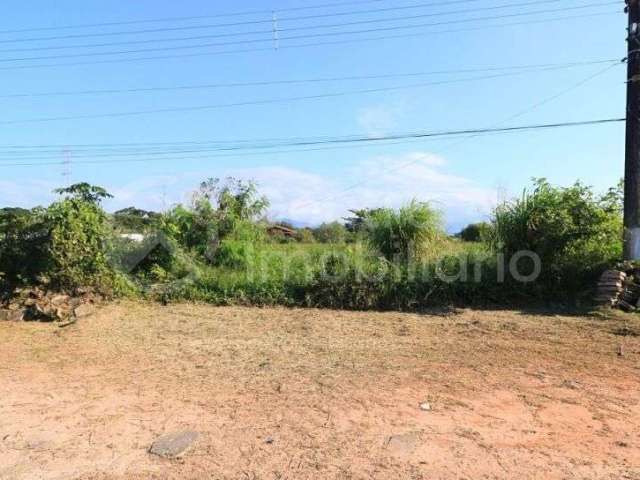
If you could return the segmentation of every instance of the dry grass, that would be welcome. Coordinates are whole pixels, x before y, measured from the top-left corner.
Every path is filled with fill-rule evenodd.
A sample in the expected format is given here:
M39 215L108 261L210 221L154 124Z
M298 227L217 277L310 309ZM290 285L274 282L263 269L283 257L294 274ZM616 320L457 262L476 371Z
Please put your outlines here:
M531 314L509 311L460 311L442 315L427 315L274 309L222 308L187 304L164 307L140 303L111 304L97 315L65 330L46 324L0 324L0 479L222 478L273 479L336 478L640 478L640 336L640 321L624 315L608 318ZM202 433L193 451L181 460L168 461L150 457L145 450L159 434L187 428ZM420 402L429 402L432 411L421 411Z

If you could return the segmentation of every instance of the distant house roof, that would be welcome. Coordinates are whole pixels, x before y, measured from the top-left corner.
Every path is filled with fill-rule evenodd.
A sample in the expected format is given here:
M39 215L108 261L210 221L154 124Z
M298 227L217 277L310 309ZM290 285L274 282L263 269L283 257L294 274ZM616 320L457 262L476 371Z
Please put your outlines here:
M283 235L286 237L291 237L295 236L296 232L296 231L290 228L279 225L272 225L268 227L267 228L267 232L272 235L276 235L278 234Z

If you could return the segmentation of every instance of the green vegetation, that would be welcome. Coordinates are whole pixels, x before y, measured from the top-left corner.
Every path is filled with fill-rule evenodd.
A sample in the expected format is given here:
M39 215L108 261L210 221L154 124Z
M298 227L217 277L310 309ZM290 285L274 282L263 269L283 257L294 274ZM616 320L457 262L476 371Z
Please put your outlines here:
M592 189L580 183L567 187L554 187L544 179L536 179L532 192L524 192L521 199L501 205L495 210L495 219L489 235L493 247L510 257L523 250L535 252L539 256L543 266L538 284L545 289L558 289L576 292L586 289L595 282L597 277L607 265L611 265L621 258L623 229L622 220L622 186L612 189L603 196L594 195Z
M109 236L107 217L99 203L110 195L104 189L83 183L55 191L63 197L45 209L39 207L32 210L5 209L0 216L0 266L4 283L6 288L37 283L47 285L55 290L70 291L81 286L95 287L106 294L121 293L126 289L126 281L107 260L107 240Z
M387 260L404 262L411 258L417 259L425 248L438 244L445 234L441 214L426 203L419 203L414 201L396 211L388 208L376 210L368 215L363 230L372 247L383 255Z
M322 224L312 231L315 239L322 243L337 244L344 243L348 237L348 232L344 225L336 221Z
M198 300L217 304L288 305L359 309L389 309L414 310L433 306L555 301L572 302L588 297L599 272L620 260L622 227L620 188L599 196L582 184L559 188L537 179L531 191L496 208L492 222L468 226L455 238L445 235L442 215L430 205L413 201L397 210L386 208L357 210L343 223L331 222L310 230L282 223L276 228L263 217L269 204L252 182L210 179L202 183L189 204L176 206L161 215L131 207L108 216L101 207L101 201L110 195L101 188L81 183L58 191L63 197L46 208L0 210L0 273L5 291L21 285L41 284L64 291L87 285L109 294L135 294L172 300Z
M466 242L480 242L487 241L489 237L491 230L491 224L487 222L476 223L470 224L460 231L457 235L460 239Z

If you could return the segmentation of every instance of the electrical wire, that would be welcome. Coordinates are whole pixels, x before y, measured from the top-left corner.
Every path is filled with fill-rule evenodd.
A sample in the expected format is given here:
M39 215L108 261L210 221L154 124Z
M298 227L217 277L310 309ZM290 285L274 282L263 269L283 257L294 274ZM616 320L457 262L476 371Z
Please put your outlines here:
M5 49L0 50L0 54L16 52L45 51L67 49L108 47L112 46L145 44L163 42L186 41L228 37L266 34L270 36L266 41L273 41L273 28L262 30L256 30L244 32L229 32L220 34L192 36L188 37L156 38L150 39L100 43L63 45ZM400 17L388 17L354 21L335 24L313 25L308 25L295 27L277 28L278 33L290 31L311 30L321 28L333 28L374 23L381 23L400 20L406 20L442 16L464 14L469 12L468 9L440 12L432 12L424 14ZM562 2L567 0L536 0L520 3L515 3L476 8L473 12L490 11L536 5ZM396 7L394 10L424 8L424 4L401 7ZM210 28L214 26L196 26L195 28ZM278 19L279 24L283 19Z
M7 125L50 122L76 120L82 120L112 118L119 118L155 114L190 112L239 107L275 104L343 97L347 96L405 90L448 83L476 81L522 74L524 72L512 72L502 74L458 80L448 80L432 82L423 82L406 85L353 90L291 97L244 101L207 105L202 105L183 107L173 107L167 108L91 114L36 118L20 120L0 120L0 125ZM616 61L614 65L620 63Z
M269 10L258 10L194 16L170 17L150 19L106 22L102 23L83 24L43 27L36 27L21 29L6 30L0 31L0 35L11 33L24 33L40 31L50 31L115 26L153 23L174 22L216 18L254 15L279 13L281 12L306 10L322 8L341 7L355 5L378 3L384 2L386 0L360 0L358 1L349 1L319 4L297 7L282 8ZM452 0L444 2L435 2L431 5L453 4L474 2L483 0Z
M514 114L509 116L502 120L493 124L489 129L495 129L499 130L498 126L514 120L523 116L567 94L572 92L594 79L606 73L618 64L613 64L590 75L556 94L545 98ZM367 183L369 179L365 175L364 179L348 186L336 195L327 197L301 205L300 208L305 208L318 203L322 203L339 198L358 187ZM473 133L455 142L435 153L440 154L455 148L482 134L480 133ZM416 164L420 160L412 160L387 171L387 173L394 173ZM625 122L626 118L616 120Z
M526 17L534 15L564 12L611 5L620 3L616 1L606 1L571 7L567 7L506 14L444 21L409 25L396 25L392 26L335 32L327 32L279 37L279 41L283 41L330 37L342 35L349 35L392 31L439 26L463 24L480 21L497 20L520 17ZM195 45L182 45L137 49L102 52L82 53L56 55L8 58L0 59L0 63L15 62L90 57L116 55L124 55L140 53L172 51L180 50L254 44L272 42L273 38L268 39L250 39L227 42L204 43ZM411 16L404 19L414 19L418 16ZM333 26L340 26L349 24L336 24ZM544 0L545 2L558 0Z
M352 38L328 41L278 46L277 50L272 47L237 49L209 52L187 53L167 55L87 61L25 65L15 65L7 67L0 67L0 71L48 68L64 68L76 66L97 65L108 65L112 64L189 58L206 57L222 55L280 51L293 49L318 47L387 40L414 38L425 36L475 31L516 26L540 24L562 21L601 17L609 15L620 15L619 11L608 11L577 15L556 17L548 19L542 19L504 23L493 25L472 26L459 29L451 29L432 31L358 38Z
M402 140L419 139L466 135L475 135L505 133L510 133L535 130L545 130L570 127L589 126L600 125L624 122L627 118L609 118L603 119L528 125L497 128L484 128L412 133L373 137L362 137L346 139L334 139L307 143L306 145L351 144L355 143L364 144L389 140ZM32 166L57 165L65 162L53 162L45 163L41 162L39 163L24 163L0 164L0 166ZM114 161L106 160L97 160L93 161L74 161L75 164L115 163ZM143 161L149 161L149 159L143 159L135 160L127 159L120 162ZM301 145L300 143L292 143L291 146L296 146ZM277 152L267 152L270 154Z
M75 34L59 36L41 37L35 37L12 39L1 39L0 43L13 43L39 41L61 40L98 37L156 33L161 33L171 31L181 31L199 29L224 28L261 24L274 24L273 14L270 10L268 19L254 20L240 22L198 25L191 25L175 27L168 27L138 30L132 30L109 32L99 32L83 34ZM400 7L390 7L378 9L359 10L343 12L338 12L326 13L293 17L277 17L278 22L314 20L320 18L329 18L333 17L379 13L385 13L412 8L422 8L436 6L449 5L455 3L474 3L481 0L460 0L457 2L448 2L424 3L416 5ZM552 0L538 0L538 3L547 3Z
M534 72L579 67L616 62L616 59L601 59L589 61L554 64L541 64L459 69L416 72L394 73L374 75L357 75L337 77L326 77L299 79L286 79L246 82L236 82L209 84L201 84L115 89L60 91L25 93L0 94L0 98L21 98L67 96L118 94L149 93L163 91L197 90L206 89L240 88L262 86L311 84L350 81L375 80L468 73L475 73L510 70L525 70L529 73ZM456 82L465 80L452 80Z

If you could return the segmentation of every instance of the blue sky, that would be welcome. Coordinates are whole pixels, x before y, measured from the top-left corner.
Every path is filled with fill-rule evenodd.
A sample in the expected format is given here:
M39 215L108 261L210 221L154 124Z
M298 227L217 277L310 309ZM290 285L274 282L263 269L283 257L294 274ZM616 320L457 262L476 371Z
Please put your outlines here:
M32 119L201 106L400 86L436 80L468 78L479 74L440 75L435 77L378 79L309 84L51 97L1 98L0 164L23 160L6 152L10 146L56 145L47 156L52 162L71 158L71 180L101 184L117 195L106 207L112 210L133 204L158 210L188 198L188 193L203 178L231 175L257 180L272 200L271 216L311 223L342 217L348 208L400 204L412 198L434 201L445 213L451 231L470 221L485 219L498 199L519 194L532 177L543 176L560 185L580 179L602 191L615 183L623 174L624 127L618 124L478 137L461 140L444 139L358 148L242 156L86 164L78 144L199 141L380 134L587 120L624 116L625 67L620 64L578 86L608 65L601 64L488 79L295 102L93 119L28 122ZM97 52L229 41L229 37L214 40L154 42L129 46L20 51L7 50L105 42L151 40L269 29L271 24L22 42L17 39L203 25L269 19L269 14L59 30L0 33L0 95L43 92L160 87L183 85L374 75L501 66L561 63L624 58L626 20L620 3L568 11L390 32L386 35L422 32L419 36L297 48L287 46L311 42L359 38L353 35L282 41L277 51L265 35L230 37L266 40L247 47L270 50L223 54L213 52L236 47L209 47L175 50L169 53L202 53L207 55L147 61L16 69L12 67L92 61L84 57L50 60L6 61L11 58ZM4 1L0 31L203 15L275 9L280 29L450 11L463 13L418 20L398 20L351 27L316 29L312 33L403 25L577 7L605 2L594 0L567 0L481 12L474 9L525 3L490 0L450 3L413 0L392 0L291 11L283 9L319 5L321 0L217 2L198 0L172 2L153 0L94 2L33 0L28 2ZM30 206L52 200L50 190L64 183L63 165L14 166L0 166L0 204ZM304 20L284 20L289 16L316 15L414 5L414 9ZM599 13L607 15L489 28L476 27ZM94 57L98 59L135 59L136 53ZM279 34L283 37L307 33L307 29ZM358 35L366 39L385 32ZM558 95L543 105L534 105Z

